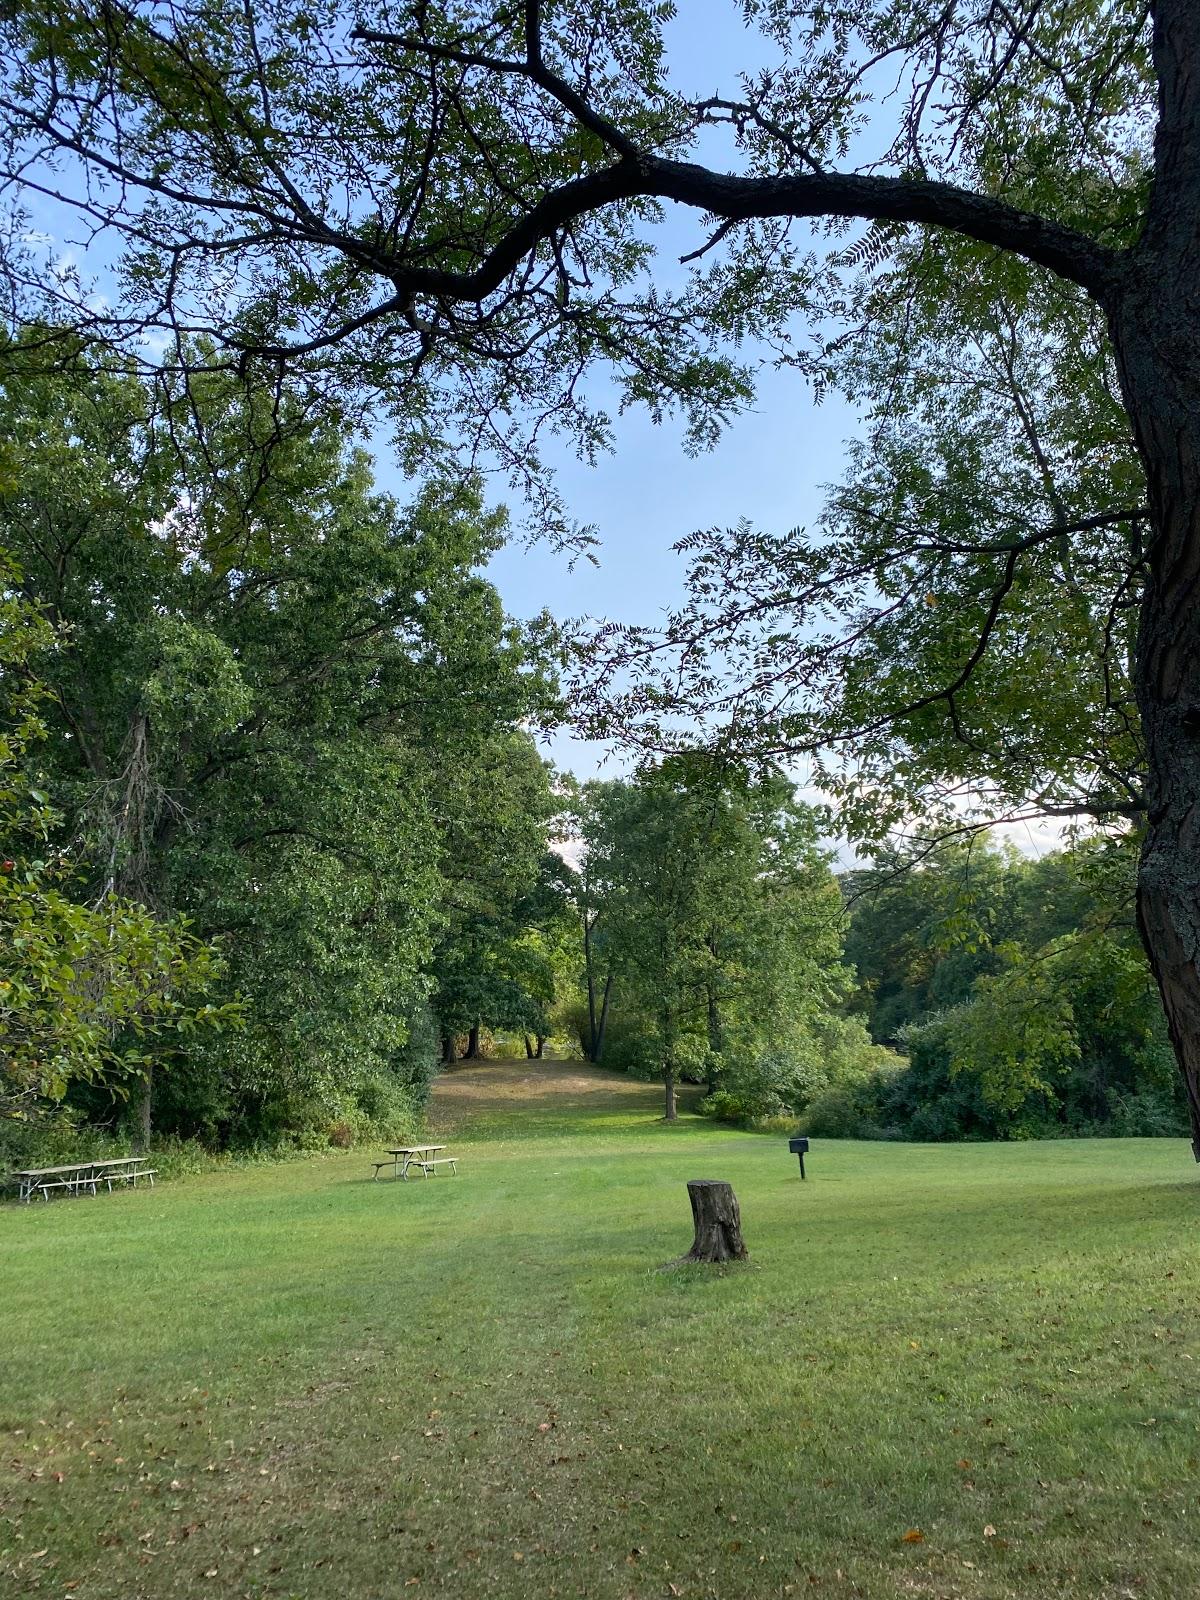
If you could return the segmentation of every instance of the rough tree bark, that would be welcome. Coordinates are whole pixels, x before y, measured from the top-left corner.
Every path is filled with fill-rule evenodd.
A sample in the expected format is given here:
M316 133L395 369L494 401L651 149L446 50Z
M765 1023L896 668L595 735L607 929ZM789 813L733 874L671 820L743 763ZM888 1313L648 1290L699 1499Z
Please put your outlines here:
M676 1086L676 1080L673 1066L668 1065L664 1070L663 1076L665 1096L665 1102L664 1119L669 1122L677 1121Z
M1106 301L1122 387L1147 476L1152 526L1137 648L1136 687L1148 756L1147 821L1138 882L1138 916L1142 937L1161 993L1170 1035L1188 1093L1195 1157L1200 1161L1200 588L1200 166L1200 8L1190 0L1158 0L1155 9L1154 55L1160 90L1160 116L1155 148L1155 186L1142 239L1125 260Z
M460 1059L465 1060L477 1060L480 1055L479 1041L480 1031L480 1024L473 1025L469 1032L467 1046Z
M691 1180L687 1184L694 1225L694 1240L691 1250L674 1264L695 1263L718 1264L730 1261L749 1259L741 1232L740 1209L731 1186L728 1182L708 1180Z

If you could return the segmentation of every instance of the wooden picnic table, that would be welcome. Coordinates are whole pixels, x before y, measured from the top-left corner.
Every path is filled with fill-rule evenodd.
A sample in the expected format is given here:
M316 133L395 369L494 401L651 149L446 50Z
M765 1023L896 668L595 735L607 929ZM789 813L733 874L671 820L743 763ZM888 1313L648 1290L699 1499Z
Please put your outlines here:
M135 1188L138 1178L147 1178L152 1186L156 1172L146 1165L148 1158L141 1156L105 1158L38 1169L25 1169L14 1174L20 1188L20 1199L28 1204L37 1193L45 1200L49 1199L51 1189L63 1189L78 1194L89 1188L94 1196L101 1181L106 1182L110 1192L114 1181L131 1183Z
M440 1144L426 1144L405 1147L396 1147L387 1149L387 1159L374 1163L374 1177L377 1182L380 1170L390 1164L393 1166L394 1175L406 1180L410 1166L420 1166L424 1175L429 1176L425 1168L432 1163L437 1152L445 1150L447 1146Z

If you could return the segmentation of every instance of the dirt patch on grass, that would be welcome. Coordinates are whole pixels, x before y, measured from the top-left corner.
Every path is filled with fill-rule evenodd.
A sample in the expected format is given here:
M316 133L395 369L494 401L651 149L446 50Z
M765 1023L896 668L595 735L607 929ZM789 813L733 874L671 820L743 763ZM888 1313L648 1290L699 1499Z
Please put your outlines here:
M663 1092L661 1086L579 1060L553 1059L499 1059L459 1064L446 1070L433 1084L430 1106L430 1126L447 1130L464 1128L471 1121L512 1111L517 1102L525 1108L530 1123L568 1118L573 1115L644 1114L649 1118L662 1115ZM703 1092L697 1087L684 1087L680 1094L680 1110L691 1111Z

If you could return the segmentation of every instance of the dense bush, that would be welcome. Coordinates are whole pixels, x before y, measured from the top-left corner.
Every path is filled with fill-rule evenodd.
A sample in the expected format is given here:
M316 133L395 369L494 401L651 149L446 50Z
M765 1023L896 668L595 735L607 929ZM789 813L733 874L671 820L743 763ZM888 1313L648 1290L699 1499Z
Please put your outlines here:
M1187 1108L1158 997L1131 918L1136 840L1088 840L1035 861L979 846L948 848L914 870L854 874L849 947L860 964L861 994L874 1038L895 1040L909 1057L904 1071L812 1104L823 1130L854 1127L861 1136L936 1140L1118 1135L1175 1136L1188 1131Z
M1101 1136L1130 1137L1180 1136L1187 1131L1187 1112L1171 1060L1163 1053L1148 1063L1127 1046L1119 1058L1134 1082L1124 1088L1113 1087L1114 1062L1097 1055L1079 1057L1043 1087L1029 1087L1016 1104L1004 1105L988 1099L985 1077L963 1060L963 1052L987 1021L976 1004L966 1003L902 1032L908 1058L893 1057L856 1076L848 1076L812 1098L800 1120L803 1132L824 1137L903 1139L920 1142Z
M719 1121L749 1122L809 1115L818 1102L833 1105L901 1064L892 1052L872 1043L860 1019L829 1014L812 1020L807 1027L795 1031L786 1047L767 1048L747 1057L728 1056L722 1063L719 1083L701 1104L701 1111Z

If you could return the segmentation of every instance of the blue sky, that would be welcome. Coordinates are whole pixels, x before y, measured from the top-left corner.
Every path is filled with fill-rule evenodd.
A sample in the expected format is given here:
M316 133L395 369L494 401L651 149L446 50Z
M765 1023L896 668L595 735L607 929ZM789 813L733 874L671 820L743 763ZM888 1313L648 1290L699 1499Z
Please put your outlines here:
M816 407L807 383L795 372L763 372L755 411L737 420L714 450L695 458L684 453L680 426L655 426L643 412L617 419L615 450L592 467L577 461L565 443L554 465L573 519L597 528L599 567L571 559L546 543L510 544L493 559L488 571L513 615L526 617L545 607L561 619L585 614L625 622L652 623L681 597L684 559L672 552L673 543L699 527L727 526L744 517L764 527L787 528L813 521L823 498L820 487L835 478L856 419L847 406L831 398ZM559 734L552 745L553 759L587 777L604 750Z
M682 596L683 559L672 552L674 542L700 527L728 526L741 518L776 529L812 523L823 499L822 486L836 479L857 420L851 409L833 396L816 406L809 386L798 373L764 368L754 411L737 420L714 450L695 458L684 452L681 425L670 421L656 427L641 410L614 419L614 450L592 466L578 461L568 440L541 452L554 468L573 521L597 530L599 568L556 551L547 544L512 543L493 560L488 570L512 615L525 618L547 607L559 619L584 615L632 623L652 623ZM670 75L675 87L700 97L718 93L735 98L738 73L765 63L773 55L759 35L745 28L731 0L682 0L678 15L668 28ZM678 277L678 256L702 243L707 234L699 215L674 207L655 237L660 244L660 282ZM589 777L605 751L560 733L548 751L558 764ZM715 134L705 145L705 158L725 165L731 159L725 141ZM385 448L377 452L381 482L403 492ZM625 763L614 755L605 770L617 771Z

